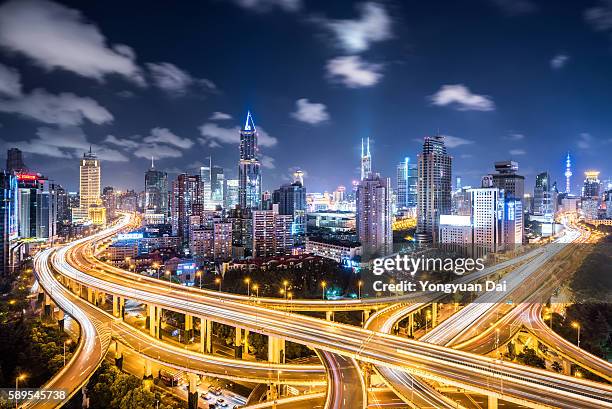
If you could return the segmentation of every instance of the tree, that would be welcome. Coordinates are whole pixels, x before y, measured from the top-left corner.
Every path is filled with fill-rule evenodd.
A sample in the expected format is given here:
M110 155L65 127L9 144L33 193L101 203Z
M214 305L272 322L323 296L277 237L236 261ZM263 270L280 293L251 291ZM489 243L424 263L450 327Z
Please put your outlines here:
M551 367L554 371L559 373L560 372L563 370L562 366L559 362L555 361L554 361L551 366Z
M526 365L540 368L544 369L546 368L544 359L539 357L534 349L527 347L525 347L521 353L516 356L518 362L522 363Z

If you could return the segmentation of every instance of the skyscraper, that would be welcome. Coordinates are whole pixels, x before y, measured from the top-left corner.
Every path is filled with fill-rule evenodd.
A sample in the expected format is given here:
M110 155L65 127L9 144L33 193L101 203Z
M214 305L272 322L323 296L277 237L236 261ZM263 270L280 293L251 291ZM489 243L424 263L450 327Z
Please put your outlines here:
M252 213L253 220L252 225L253 236L252 234L253 243L252 248L254 257L262 257L279 256L291 254L293 243L292 227L293 219L293 215L283 215L279 214L278 204L274 204L271 210L254 210Z
M370 143L369 136L366 140L366 145L364 150L364 141L362 137L361 144L361 180L363 180L371 173L372 169L372 161L370 151Z
M261 176L260 163L257 157L258 153L257 132L253 119L249 110L244 126L240 132L240 156L238 173L239 175L239 203L242 208L259 208L262 190L261 185Z
M422 152L418 157L418 181L417 226L416 240L423 242L432 241L433 237L438 231L439 216L443 214L450 214L451 204L452 157L447 154L443 135L425 137Z
M472 242L475 248L476 255L480 255L501 250L504 246L506 236L504 232L504 212L505 208L504 191L494 187L485 187L476 189L470 189L473 230L473 237Z
M500 161L494 163L495 169L497 173L492 175L493 181L493 186L504 190L506 197L509 197L522 200L524 196L524 183L525 179L524 176L517 174L519 167L517 162L513 161Z
M226 188L225 181L224 169L219 166L212 166L211 171L211 204L214 209L217 206L223 206L224 202Z
M293 216L293 220L292 233L298 235L304 235L306 232L306 190L302 183L303 179L298 177L292 184L285 184L273 192L272 200L274 204L278 204L278 211L280 215L289 215Z
M571 161L569 152L568 151L566 158L566 167L564 175L566 179L565 191L566 195L571 193L571 188L570 179L573 174L571 170Z
M92 153L91 148L89 152L85 152L80 162L80 204L79 208L73 210L72 218L73 222L83 222L89 219L89 211L90 207L100 206L101 202L100 194L101 188L101 173L100 162L95 153Z
M552 184L548 172L542 172L536 176L534 191L534 201L533 214L537 216L543 216L551 220L553 216L553 208L551 188Z
M189 240L190 224L190 217L202 212L202 184L200 179L200 175L195 175L179 174L176 179L172 184L171 222L173 234L180 236L185 241Z
M226 192L224 198L224 208L228 209L232 209L239 204L239 179L227 179L226 184Z
M200 168L200 177L202 184L202 193L203 205L204 209L209 210L215 209L214 208L211 203L211 175L212 161L211 157L204 158L204 164Z
M102 203L106 210L106 215L109 220L113 220L115 217L117 206L117 202L114 188L111 186L107 186L103 188L102 195Z
M145 211L151 209L156 213L163 214L165 218L168 212L168 184L167 173L156 169L154 166L154 160L152 157L151 162L151 168L145 172Z
M18 185L18 201L19 205L18 214L19 238L36 238L40 232L41 220L42 195L44 187L43 183L43 179L40 174L32 173L20 173L17 175Z
M6 170L16 172L18 173L23 172L27 172L28 170L26 166L23 161L22 151L17 148L10 148L7 152Z
M583 199L592 199L597 200L600 198L601 190L601 182L598 177L599 177L600 171L585 171L585 179L583 185L582 191L582 195Z
M392 222L391 195L391 186L389 178L381 178L379 174L371 174L360 182L357 193L357 204L356 227L358 238L362 246L362 253L365 260L374 257L379 257L392 253L393 237L391 223Z
M403 161L398 164L397 169L397 207L400 209L414 208L417 204L418 169L417 164L410 163L410 158L406 157Z
M9 171L0 171L0 236L2 241L0 249L0 276L6 275L10 270L10 247L11 241L17 239L18 235L17 205L18 203L18 183L16 177Z

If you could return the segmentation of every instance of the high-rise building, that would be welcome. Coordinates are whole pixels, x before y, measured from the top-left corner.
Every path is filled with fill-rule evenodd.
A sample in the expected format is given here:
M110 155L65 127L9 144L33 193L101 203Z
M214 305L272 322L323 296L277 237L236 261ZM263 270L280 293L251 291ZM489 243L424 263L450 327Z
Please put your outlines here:
M438 234L438 223L440 214L450 214L451 209L452 171L452 157L447 154L443 135L425 137L422 152L418 157L418 180L417 227L416 240L423 242L432 241L434 234Z
M36 238L41 233L42 219L42 207L44 184L44 179L40 174L32 173L20 173L17 175L18 185L18 202L19 206L18 215L19 238ZM48 223L48 214L46 220Z
M243 209L238 205L229 210L227 219L232 225L232 256L238 258L251 255L252 253L253 237L253 218L251 209Z
M202 184L202 202L204 209L209 210L215 209L211 202L211 189L212 179L211 175L212 165L212 160L210 156L204 159L203 166L200 167L200 177Z
M239 179L226 179L226 193L224 197L224 208L228 209L232 209L239 204Z
M61 225L65 225L69 223L71 219L71 214L69 202L69 196L67 191L60 185L56 183L52 182L49 187L49 189L55 201L56 215L56 221Z
M524 225L522 203L520 199L509 197L505 197L504 220L504 232L505 236L504 241L507 250L511 250L515 247L522 245L524 233Z
M392 220L391 195L391 186L389 178L381 178L379 174L371 174L361 181L357 193L357 205L356 226L358 238L362 246L362 255L367 260L374 257L378 257L391 254L393 245L393 237L391 224Z
M218 260L230 259L232 256L232 224L229 222L218 222L213 225L214 238L213 245L213 254L215 259Z
M105 186L102 191L102 203L106 211L106 216L108 220L113 220L116 215L117 203L115 191L112 186Z
M294 218L292 231L294 235L303 236L306 232L306 190L302 183L299 179L292 183L283 185L278 189L273 192L273 203L278 204L279 214L284 215L290 215ZM303 240L298 239L297 241L301 243Z
M252 117L249 110L244 126L240 132L240 156L238 172L239 176L239 203L242 208L246 208L255 209L260 207L262 189L261 182L261 172L260 163L258 159L258 145L257 140L258 134Z
M525 177L517 174L519 167L517 162L513 161L500 161L494 163L495 169L497 173L492 175L493 181L493 186L504 190L506 197L521 199L524 197L524 191Z
M542 172L536 176L534 191L534 195L533 214L537 216L543 216L549 219L552 219L553 213L553 208L551 188L552 184L548 172Z
M472 213L473 233L473 238L472 242L475 248L477 254L485 254L489 252L496 252L503 249L505 243L504 220L505 199L503 190L493 187L484 188L470 189Z
M10 259L10 254L11 242L18 238L18 181L12 171L0 171L0 236L2 240L2 244L0 248L0 277L9 273L11 264Z
M612 219L612 190L605 191L606 214L606 218L611 219Z
M252 211L253 219L252 225L253 231L252 237L253 241L252 249L254 257L266 257L287 255L291 254L294 242L292 233L293 215L280 215L278 205L274 204L271 210L256 210Z
M583 199L592 199L596 200L600 198L601 188L601 182L599 178L600 171L585 171L585 179L583 185L582 191L582 195Z
M157 169L154 166L154 160L152 157L151 162L151 167L145 173L145 202L144 207L145 211L149 210L156 214L161 214L165 217L167 217L168 211L168 182L167 173Z
M224 202L226 188L225 181L224 169L222 167L214 165L211 169L211 204L212 208L216 208L218 206L223 206Z
M366 140L365 150L364 147L364 141L362 137L361 144L361 180L364 180L372 171L372 160L370 152L370 142L369 137Z
M185 241L189 240L190 217L194 215L200 215L202 211L202 183L199 175L178 174L177 178L172 184L172 189L171 218L173 234L181 237Z
M80 204L79 208L73 210L72 218L73 222L83 222L89 220L89 208L95 206L101 205L101 200L100 196L101 190L101 173L100 162L95 153L92 152L90 147L89 152L85 152L80 162L80 193Z
M571 186L570 179L573 174L571 170L571 160L569 152L568 151L566 158L566 166L564 175L566 180L565 189L565 193L569 195L570 193L571 195Z
M18 173L25 172L29 172L23 160L22 151L17 148L10 148L7 152L6 170Z
M417 204L418 167L416 163L410 163L410 159L411 158L407 157L397 165L397 207L401 209L415 208Z

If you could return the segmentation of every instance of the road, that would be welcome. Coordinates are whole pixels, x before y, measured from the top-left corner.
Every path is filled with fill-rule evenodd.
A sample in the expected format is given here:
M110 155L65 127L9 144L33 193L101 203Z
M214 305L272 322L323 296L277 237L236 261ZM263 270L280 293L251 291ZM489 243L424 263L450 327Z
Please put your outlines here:
M500 363L492 359L346 325L268 308L255 304L231 301L214 296L184 291L184 287L138 280L124 276L110 275L82 265L77 269L67 263L66 253L85 242L102 238L102 234L94 237L80 240L61 249L54 255L53 262L63 275L105 292L186 314L208 317L222 323L248 329L360 360L388 367L394 367L430 379L482 393L496 394L501 398L521 404L537 403L548 406L573 408L577 406L598 408L612 404L612 389L608 386L509 363Z

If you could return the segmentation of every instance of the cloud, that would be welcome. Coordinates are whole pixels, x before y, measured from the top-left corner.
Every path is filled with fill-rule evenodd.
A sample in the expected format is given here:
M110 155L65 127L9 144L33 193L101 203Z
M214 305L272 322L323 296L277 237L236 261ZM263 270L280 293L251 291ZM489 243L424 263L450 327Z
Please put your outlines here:
M519 141L524 139L525 137L525 135L520 133L511 133L504 137L504 139L515 141Z
M459 137L457 137L449 135L443 135L445 144L448 148L453 148L474 143L474 141Z
M220 144L240 144L240 128L238 127L227 128L219 126L218 124L209 122L202 125L198 128L202 136L199 140L201 144L211 147L216 147ZM257 126L258 140L258 145L265 147L271 147L277 144L278 140L274 137L270 136L262 127ZM211 144L216 144L213 146L209 145Z
M183 152L173 147L154 143L148 144L143 144L133 151L134 156L141 158L149 159L153 157L157 159L170 158L178 158L183 156Z
M274 8L278 7L284 11L291 12L295 12L301 9L302 5L302 0L233 0L236 4L243 8L258 12L266 12Z
M509 151L509 154L514 156L525 155L526 153L526 151L521 149L513 149Z
M46 127L41 127L37 129L36 134L37 137L33 139L15 142L9 142L3 141L3 144L18 148L25 152L57 158L72 159L81 157L83 153L91 148L98 156L102 160L116 162L125 162L129 160L123 153L114 149L101 145L92 143L87 140L86 136L81 128L72 126L58 128Z
M259 159L262 167L268 169L275 169L275 162L274 158L271 157L266 155L260 155Z
M474 110L481 111L491 111L495 109L495 105L492 99L485 95L473 94L467 87L462 84L456 84L454 85L443 85L439 91L430 97L433 105L442 106L452 105L456 109L462 111Z
M158 63L147 63L146 65L149 70L153 80L153 84L159 88L173 95L177 95L177 96L186 94L190 88L198 86L209 90L216 89L215 85L212 81L205 79L198 79L193 77L187 72L181 69L172 63L164 62Z
M382 4L372 2L369 2L358 5L360 15L359 19L353 20L334 20L322 19L316 20L321 24L332 32L336 37L338 42L338 46L349 53L357 53L365 51L369 49L371 43L383 41L392 37L391 28L391 19Z
M321 103L311 103L307 98L301 98L296 101L296 111L290 114L292 117L299 121L315 125L325 121L329 120L330 116L326 110L326 106Z
M589 23L594 30L599 31L608 31L612 29L612 1L608 0L603 0L605 1L600 1L600 6L589 8L585 11L584 16L585 20Z
M590 149L593 138L589 133L581 133L578 138L577 145L580 149Z
M81 97L71 93L62 93L57 95L51 94L42 89L35 89L29 94L17 98L4 100L0 99L0 112L15 113L25 117L37 120L45 123L65 126L70 125L81 125L86 119L95 124L102 124L112 122L113 116L108 110L100 105L94 100L88 97Z
M140 143L134 140L129 139L125 138L118 138L113 135L107 135L104 141L106 143L122 147L128 149L135 149L140 146Z
M511 16L515 16L529 14L537 11L537 7L535 3L530 0L490 0L492 4L496 6L506 15Z
M229 114L217 111L215 112L213 112L209 118L211 120L217 120L215 121L222 120L228 120L232 119L232 116Z
M22 93L21 87L21 83L20 74L14 69L6 66L0 63L0 96L4 95L10 97L20 97Z
M551 68L557 70L563 68L569 60L569 56L564 54L558 54L551 59L550 64Z
M381 71L382 69L382 64L374 64L364 61L358 56L340 56L332 59L328 61L326 66L328 77L333 81L338 81L346 86L350 88L368 87L377 84L382 77Z
M48 70L59 68L73 72L79 75L101 81L106 74L118 74L140 85L145 85L140 68L137 66L133 50L125 45L108 46L106 39L96 25L86 20L80 11L46 0L12 0L0 6L0 45L8 49L25 55L38 65Z
M460 158L464 159L468 159L473 157L473 155L471 154L462 154L461 153Z
M169 129L156 127L151 130L151 134L143 139L143 142L148 143L161 143L173 146L182 149L188 149L195 145L193 141L187 138L182 138L171 132Z

